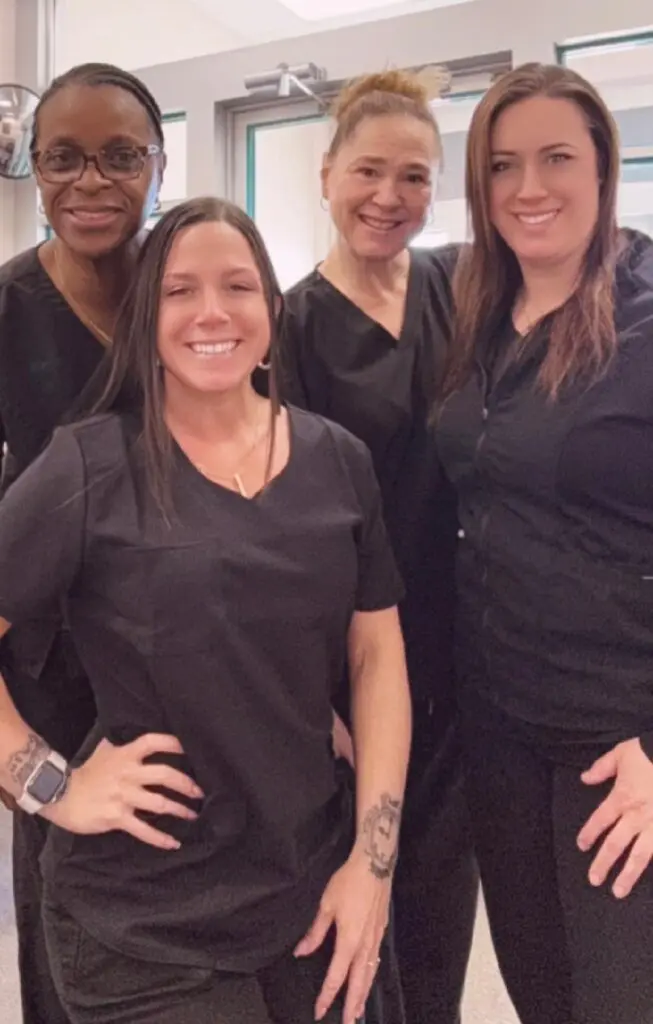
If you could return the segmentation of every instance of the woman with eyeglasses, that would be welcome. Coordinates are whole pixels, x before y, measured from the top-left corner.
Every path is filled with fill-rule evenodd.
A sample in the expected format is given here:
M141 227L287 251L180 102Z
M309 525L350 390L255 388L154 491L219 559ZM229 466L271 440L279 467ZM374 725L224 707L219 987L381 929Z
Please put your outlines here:
M111 340L118 308L133 270L143 225L154 205L165 165L161 113L155 100L138 78L111 65L89 64L75 67L54 81L42 97L35 113L32 147L33 163L45 213L55 237L17 256L0 269L0 439L4 447L2 478L3 493L41 452L52 433L93 377ZM53 748L72 758L95 723L96 711L92 693L56 607L42 607L36 617L12 630L0 646L0 669L19 710ZM14 820L14 883L24 1024L65 1024L67 1019L52 985L41 925L41 883L39 859L45 839L46 821L16 810Z

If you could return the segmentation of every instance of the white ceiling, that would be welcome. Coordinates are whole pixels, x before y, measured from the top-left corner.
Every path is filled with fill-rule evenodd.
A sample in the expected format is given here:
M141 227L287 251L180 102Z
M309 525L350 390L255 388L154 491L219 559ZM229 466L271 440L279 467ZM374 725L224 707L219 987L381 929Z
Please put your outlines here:
M356 0L338 0L337 6L341 11L350 6L353 12L318 20L300 17L280 0L204 0L193 0L195 6L211 16L222 26L241 37L249 43L268 42L273 40L309 34L345 26L455 5L470 0L378 0L378 6L372 7L368 0L360 0L361 10L355 12ZM328 0L314 0L320 9L329 7Z

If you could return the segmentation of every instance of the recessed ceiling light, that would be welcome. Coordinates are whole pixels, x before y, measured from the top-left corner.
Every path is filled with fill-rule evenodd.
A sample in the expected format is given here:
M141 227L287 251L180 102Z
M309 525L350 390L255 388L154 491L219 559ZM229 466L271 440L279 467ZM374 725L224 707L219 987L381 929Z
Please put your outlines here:
M403 0L281 0L282 4L304 20L313 21L321 20L346 15L353 15L372 10L386 9L395 6L405 5Z

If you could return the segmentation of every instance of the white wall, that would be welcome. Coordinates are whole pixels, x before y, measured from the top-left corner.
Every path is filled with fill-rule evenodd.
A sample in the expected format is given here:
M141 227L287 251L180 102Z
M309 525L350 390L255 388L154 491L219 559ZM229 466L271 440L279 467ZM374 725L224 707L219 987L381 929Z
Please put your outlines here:
M15 74L15 4L18 0L0 0L0 82L13 82ZM0 266L15 253L14 233L15 229L14 206L14 193L15 187L12 182L0 178Z
M74 65L88 61L104 61L130 69L150 64L160 64L214 53L244 45L243 37L223 27L190 0L110 0L104 4L96 0L57 0L55 65L57 74Z

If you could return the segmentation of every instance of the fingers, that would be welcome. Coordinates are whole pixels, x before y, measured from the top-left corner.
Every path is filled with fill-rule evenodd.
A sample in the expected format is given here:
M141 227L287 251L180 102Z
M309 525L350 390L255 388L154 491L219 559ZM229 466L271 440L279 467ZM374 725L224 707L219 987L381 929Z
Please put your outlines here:
M376 951L362 951L355 959L349 971L349 980L343 1018L343 1024L353 1024L364 1015L366 1003L378 969L380 959Z
M345 983L357 949L337 934L334 952L321 990L316 1001L315 1017L318 1022L325 1016Z
M584 825L577 837L577 844L582 851L587 851L592 848L599 838L618 821L620 814L618 802L612 792L598 807Z
M595 785L604 782L613 777L617 774L619 754L618 748L614 748L594 762L594 763L586 772L582 773L581 778L584 783L590 785Z
M293 954L298 957L304 957L313 954L323 943L334 920L333 912L325 907L321 906L311 927L305 936L296 947Z
M121 825L121 829L134 837L144 843L163 850L176 850L180 848L181 844L171 836L149 825L132 815L126 817Z
M638 831L636 822L633 816L625 815L619 821L604 840L597 855L592 863L589 873L589 879L592 885L599 886L605 882L608 874L633 841Z
M168 798L161 794L154 793L146 789L134 788L126 798L130 808L160 816L169 815L185 820L196 821L199 815L193 810Z
M633 845L624 867L614 883L612 891L615 896L620 899L628 896L653 859L653 829L649 827L646 831L642 832Z
M142 771L140 778L143 786L154 787L161 787L171 791L177 792L191 799L201 799L204 795L202 790L191 778L180 771L166 765L151 764L142 766Z
M144 735L127 745L141 761L158 753L183 754L183 749L178 739L170 735L153 733Z

